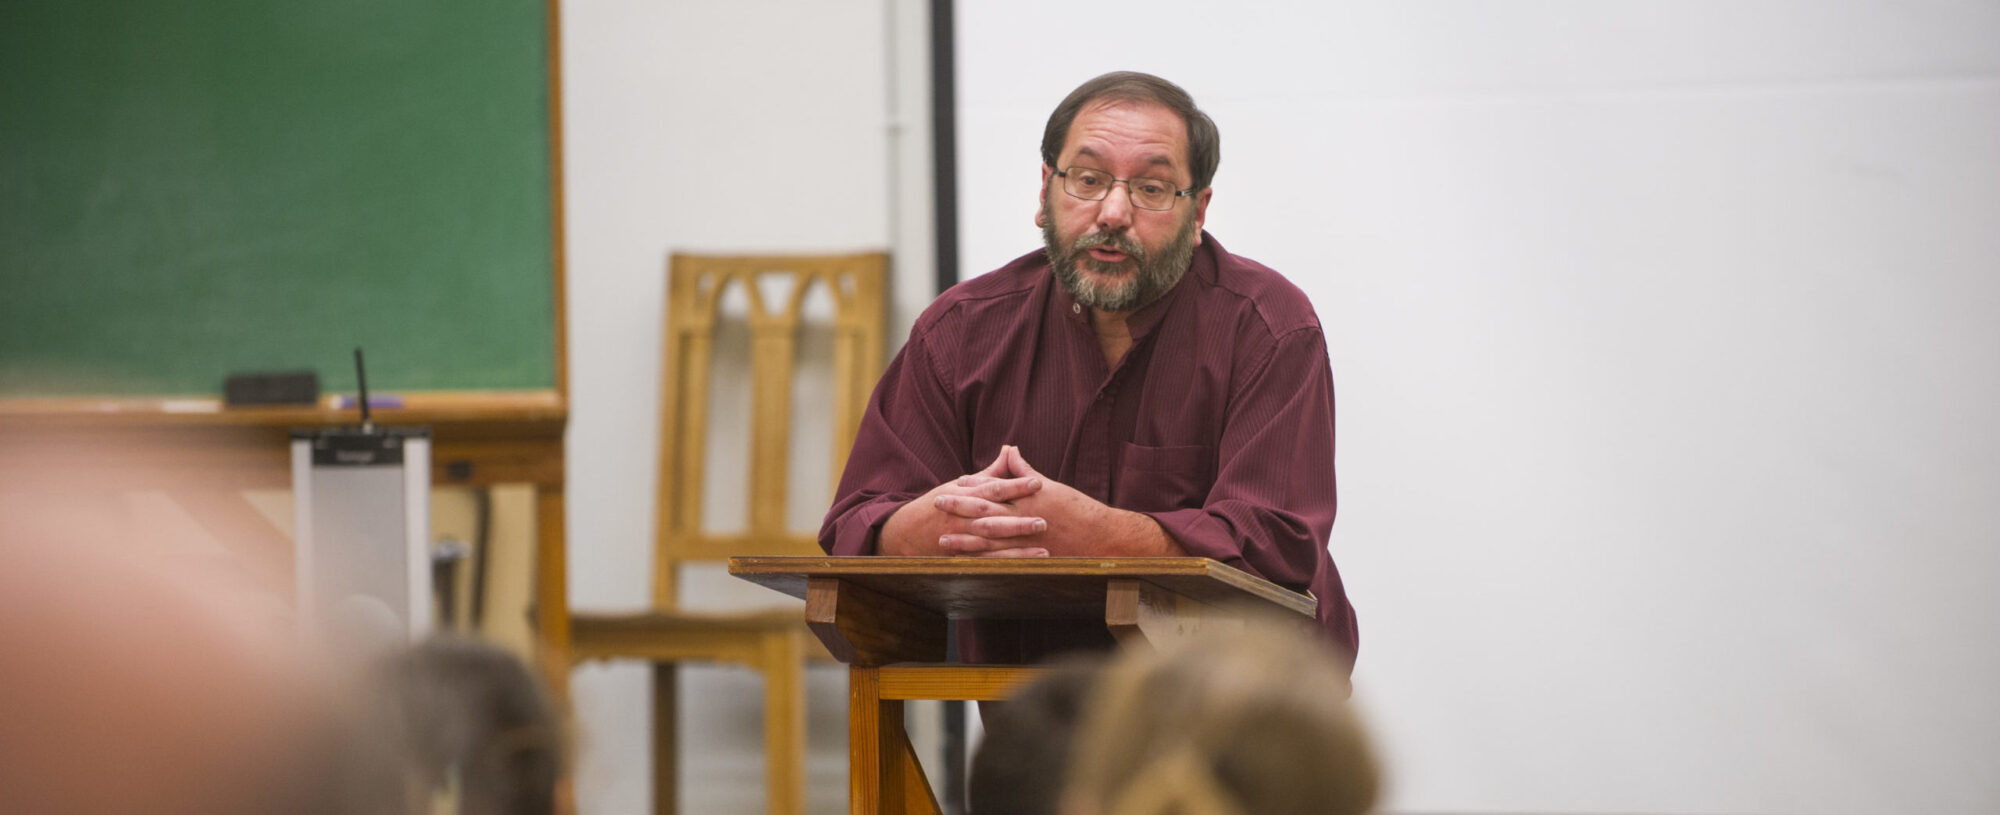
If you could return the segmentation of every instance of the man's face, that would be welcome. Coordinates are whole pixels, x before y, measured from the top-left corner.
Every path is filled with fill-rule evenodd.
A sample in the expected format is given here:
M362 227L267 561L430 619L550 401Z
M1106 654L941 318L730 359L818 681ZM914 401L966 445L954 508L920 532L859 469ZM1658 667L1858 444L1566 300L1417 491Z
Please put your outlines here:
M1173 111L1155 104L1114 100L1087 105L1072 122L1057 168L1043 167L1043 192L1038 218L1056 277L1079 302L1105 312L1130 312L1151 302L1170 289L1186 271L1199 237L1211 191L1205 190L1163 212L1133 208L1124 183L1117 184L1102 201L1089 201L1070 196L1052 170L1079 167L1096 169L1120 178L1146 177L1168 181L1178 190L1191 184L1185 124Z

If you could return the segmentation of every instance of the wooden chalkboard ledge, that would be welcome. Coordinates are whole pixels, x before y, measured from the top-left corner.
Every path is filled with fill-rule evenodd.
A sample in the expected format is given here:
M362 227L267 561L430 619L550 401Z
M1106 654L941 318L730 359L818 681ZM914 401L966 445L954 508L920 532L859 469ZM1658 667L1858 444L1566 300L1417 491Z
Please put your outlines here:
M214 396L142 397L0 398L0 427L87 427L213 425L306 427L357 424L360 412L355 408L336 409L334 395L327 395L315 406L266 406L230 407ZM394 408L374 407L372 417L381 424L445 424L467 422L538 423L566 421L567 405L561 394L552 390L523 391L447 391L400 394L403 406Z

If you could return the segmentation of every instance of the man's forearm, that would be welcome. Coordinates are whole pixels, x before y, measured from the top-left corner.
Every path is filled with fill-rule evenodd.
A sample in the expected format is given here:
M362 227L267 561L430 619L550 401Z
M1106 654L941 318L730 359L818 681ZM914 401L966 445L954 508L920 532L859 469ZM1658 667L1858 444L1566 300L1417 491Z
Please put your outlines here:
M1106 506L1097 544L1075 554L1120 557L1178 557L1187 555L1187 551L1150 516L1140 513Z

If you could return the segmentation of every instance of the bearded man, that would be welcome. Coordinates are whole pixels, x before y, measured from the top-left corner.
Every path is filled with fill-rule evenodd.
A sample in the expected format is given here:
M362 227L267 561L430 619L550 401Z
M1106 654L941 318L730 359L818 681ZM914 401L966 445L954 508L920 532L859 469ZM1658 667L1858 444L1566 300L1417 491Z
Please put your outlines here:
M924 312L875 390L819 540L834 555L1037 557L1058 556L1202 556L1315 596L1323 632L1351 659L1356 642L1355 618L1327 546L1335 511L1333 388L1323 331L1305 294L1272 269L1226 251L1202 228L1220 153L1217 128L1182 88L1155 76L1120 71L1087 81L1055 108L1044 131L1038 223L1046 247L949 289ZM981 622L962 625L959 644L968 661L1034 663L1058 651L1109 646L1103 627L1043 621Z

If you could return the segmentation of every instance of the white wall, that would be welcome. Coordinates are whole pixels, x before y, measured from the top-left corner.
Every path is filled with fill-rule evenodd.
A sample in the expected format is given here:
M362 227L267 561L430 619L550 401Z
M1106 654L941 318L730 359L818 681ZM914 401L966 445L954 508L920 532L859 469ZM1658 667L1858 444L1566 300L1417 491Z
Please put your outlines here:
M568 520L571 602L578 608L636 609L648 600L665 259L674 251L837 251L891 247L896 303L890 329L897 342L933 291L924 4L903 0L655 2L651 0L567 0L562 4L571 413L568 441ZM746 670L685 669L682 698L682 812L762 812L759 681ZM586 667L574 675L573 694L583 732L577 796L583 813L645 812L650 798L647 673L639 666ZM820 669L810 678L810 801L816 812L844 811L846 798L844 674ZM712 571L690 575L682 587L688 602L716 607L768 602L775 594ZM710 492L728 497L730 484L714 484ZM816 529L818 514L812 511L801 526Z
M1394 762L1393 808L1409 812L1994 812L2000 800L2000 422L2000 3L1972 2L1258 3L958 4L964 269L987 270L1037 244L1030 217L1040 128L1049 108L1077 82L1108 69L1147 69L1183 83L1221 124L1225 149L1208 226L1224 245L1285 271L1313 297L1328 331L1340 402L1342 512L1332 542L1362 619L1357 690Z

